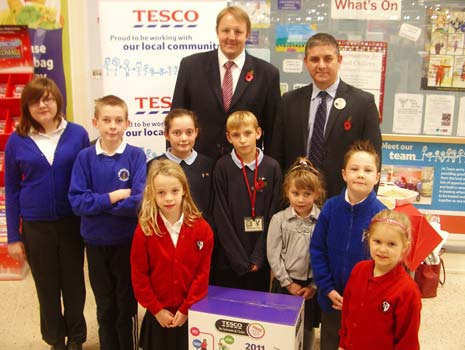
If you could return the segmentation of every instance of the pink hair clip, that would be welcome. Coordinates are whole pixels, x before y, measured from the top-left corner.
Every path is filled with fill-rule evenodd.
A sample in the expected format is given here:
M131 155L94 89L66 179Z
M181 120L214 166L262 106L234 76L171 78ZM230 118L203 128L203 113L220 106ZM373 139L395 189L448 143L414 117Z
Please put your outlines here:
M401 228L406 234L407 232L407 228L402 224L392 219L388 218L376 218L371 221L371 224L373 224L378 222L382 222L397 226Z

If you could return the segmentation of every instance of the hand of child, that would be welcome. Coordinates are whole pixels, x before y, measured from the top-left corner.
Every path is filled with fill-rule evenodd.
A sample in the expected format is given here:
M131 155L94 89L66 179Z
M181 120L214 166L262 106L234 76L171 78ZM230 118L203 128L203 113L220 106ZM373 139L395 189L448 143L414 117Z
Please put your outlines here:
M250 271L251 272L257 272L259 269L258 265L254 264L251 264Z
M109 195L111 204L113 204L124 199L128 198L131 194L131 189L119 189L108 193L110 194Z
M22 242L18 241L20 242L16 242L8 244L8 254L14 259L20 262L24 261L26 257L25 256L24 246Z
M173 314L169 311L165 309L161 309L156 315L155 313L155 317L159 323L163 328L167 328L172 327L172 324L174 319Z
M312 299L316 292L316 289L310 286L309 286L301 288L298 292L298 295L301 295L305 300L309 300Z
M177 311L174 317L172 322L171 327L181 327L187 320L188 316L184 314L179 311Z
M342 310L343 297L335 290L332 290L332 291L328 293L328 297L332 302L332 307L337 310Z
M302 286L294 282L293 282L287 286L286 287L286 288L290 294L298 296L300 295L299 292L302 288Z

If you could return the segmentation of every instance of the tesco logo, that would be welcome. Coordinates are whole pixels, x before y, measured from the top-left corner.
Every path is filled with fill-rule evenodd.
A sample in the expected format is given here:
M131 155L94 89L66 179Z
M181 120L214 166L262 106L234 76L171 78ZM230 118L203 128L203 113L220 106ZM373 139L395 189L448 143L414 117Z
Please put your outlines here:
M172 21L175 22L187 22L192 23L198 21L199 15L197 11L193 10L171 10L165 9L163 10L133 10L132 12L136 14L136 18L137 22L144 22L155 23L157 22L164 23Z

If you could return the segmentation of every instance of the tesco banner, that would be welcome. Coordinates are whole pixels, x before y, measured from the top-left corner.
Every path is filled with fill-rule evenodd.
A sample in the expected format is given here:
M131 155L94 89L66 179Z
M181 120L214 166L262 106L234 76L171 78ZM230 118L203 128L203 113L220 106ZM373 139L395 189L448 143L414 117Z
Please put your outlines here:
M143 148L149 160L165 151L165 140L163 136L163 121L171 106L171 101L180 61L183 57L197 52L210 50L218 48L215 26L217 13L227 5L227 1L110 1L100 0L99 5L99 17L101 44L103 93L117 95L125 100L129 108L130 126L126 133L126 142Z

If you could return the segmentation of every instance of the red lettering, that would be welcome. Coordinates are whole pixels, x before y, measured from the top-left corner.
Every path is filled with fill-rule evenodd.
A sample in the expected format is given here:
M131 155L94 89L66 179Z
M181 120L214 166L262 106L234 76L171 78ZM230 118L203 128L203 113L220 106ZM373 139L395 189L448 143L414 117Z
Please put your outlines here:
M168 22L170 19L170 14L169 10L161 10L160 13L160 17L163 19L160 19L160 22ZM171 16L172 18L172 15Z
M147 97L135 97L135 99L138 103L139 104L138 108L140 109L144 109L144 101L147 100Z
M142 19L142 13L145 13L145 10L132 10L134 11L132 12L137 14L137 22L140 22Z
M173 11L172 15L172 19L176 22L182 22L183 18L183 11L179 10L174 10L176 11ZM177 18L177 14L180 14L181 16Z
M164 108L171 108L171 97L169 96L165 96L161 98L161 107Z
M197 11L193 10L189 10L185 12L182 10L176 10L172 11L165 9L160 11L156 10L133 10L132 12L136 14L136 18L137 22L147 21L148 22L168 22L171 20L175 22L181 22L185 21L190 22L195 22L199 19L199 15Z

